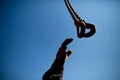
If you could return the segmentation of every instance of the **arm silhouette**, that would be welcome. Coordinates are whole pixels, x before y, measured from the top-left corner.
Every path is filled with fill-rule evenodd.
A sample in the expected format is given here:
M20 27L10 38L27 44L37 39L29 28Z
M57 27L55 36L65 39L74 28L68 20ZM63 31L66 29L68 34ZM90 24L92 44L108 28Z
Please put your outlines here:
M67 60L69 56L72 52L71 50L70 50L66 52L67 46L67 45L73 41L73 39L71 38L67 39L61 44L61 46L58 51L55 59L52 65L48 71L46 72L45 73L42 78L42 80L62 80L64 68L64 64L66 60Z

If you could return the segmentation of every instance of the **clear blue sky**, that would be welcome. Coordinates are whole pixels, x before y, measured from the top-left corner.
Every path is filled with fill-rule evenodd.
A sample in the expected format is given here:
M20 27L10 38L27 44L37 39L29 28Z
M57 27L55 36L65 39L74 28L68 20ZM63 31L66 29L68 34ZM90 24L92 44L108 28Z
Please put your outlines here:
M68 49L72 49L73 53L68 60L65 65L64 77L63 80L120 80L120 32L119 34L120 26L120 1L114 0L70 0L70 1L77 12L86 22L92 23L96 25L97 31L95 35L90 38L84 38L80 39L76 37L76 30L71 17L65 5L63 0L26 0L21 0L16 1L12 0L10 1L4 0L1 4L1 8L0 15L1 18L0 31L1 36L0 41L0 47L1 45L0 52L0 80L41 80L43 74L51 65L54 60L57 51L60 45L64 39L72 37L74 40L68 47Z

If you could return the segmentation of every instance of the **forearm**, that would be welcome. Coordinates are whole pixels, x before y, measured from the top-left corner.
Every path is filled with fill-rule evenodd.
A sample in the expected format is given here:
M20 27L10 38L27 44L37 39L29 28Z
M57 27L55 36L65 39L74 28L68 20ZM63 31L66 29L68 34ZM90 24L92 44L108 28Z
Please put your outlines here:
M60 61L56 58L51 67L43 76L43 80L62 80L64 67L64 63Z

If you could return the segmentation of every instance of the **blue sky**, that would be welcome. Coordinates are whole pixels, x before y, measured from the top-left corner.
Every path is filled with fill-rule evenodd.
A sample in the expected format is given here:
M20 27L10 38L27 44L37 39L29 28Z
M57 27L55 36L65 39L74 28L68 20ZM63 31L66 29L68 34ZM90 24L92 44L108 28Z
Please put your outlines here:
M119 10L120 1L114 0L77 0L70 0L71 4L79 15L87 22L95 24L97 31L95 35L89 38L85 38L79 39L76 35L76 30L71 17L65 5L63 0L36 0L30 1L26 0L22 1L6 1L1 2L1 19L0 35L1 33L0 43L1 47L0 52L0 80L41 80L43 74L51 65L54 60L57 51L64 39L72 37L75 40L68 46L68 50L71 49L73 50L73 53L65 64L65 68L63 80L120 80L120 42L119 44L120 37L119 33L120 27L120 8Z

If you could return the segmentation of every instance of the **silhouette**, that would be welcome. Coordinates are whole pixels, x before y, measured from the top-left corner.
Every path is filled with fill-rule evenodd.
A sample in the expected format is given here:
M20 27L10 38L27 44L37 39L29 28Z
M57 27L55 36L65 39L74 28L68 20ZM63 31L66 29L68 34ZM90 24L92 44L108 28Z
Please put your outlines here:
M85 38L90 37L94 34L95 34L96 31L95 26L95 25L88 23L87 23L79 17L72 7L69 1L68 0L64 0L65 3L67 8L70 13L71 16L74 21L75 27L76 25L77 33L78 38L87 37ZM86 29L90 29L90 31L86 33Z
M69 56L72 52L72 50L70 50L66 52L67 46L67 45L73 41L73 39L71 38L67 39L61 44L61 46L58 51L55 59L50 69L46 72L45 73L42 78L44 80L62 80L63 75L64 65L65 61L67 60Z

